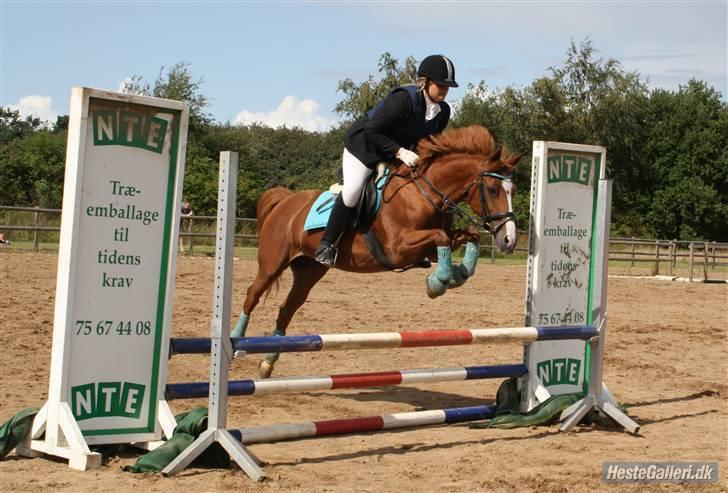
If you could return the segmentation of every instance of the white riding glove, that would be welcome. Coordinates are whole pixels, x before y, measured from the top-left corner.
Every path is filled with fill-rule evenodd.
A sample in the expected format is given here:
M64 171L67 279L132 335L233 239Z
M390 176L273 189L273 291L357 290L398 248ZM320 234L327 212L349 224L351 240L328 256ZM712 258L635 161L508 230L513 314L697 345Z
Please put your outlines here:
M396 153L396 157L410 168L415 166L419 158L419 157L416 153L411 151L404 148L400 148Z

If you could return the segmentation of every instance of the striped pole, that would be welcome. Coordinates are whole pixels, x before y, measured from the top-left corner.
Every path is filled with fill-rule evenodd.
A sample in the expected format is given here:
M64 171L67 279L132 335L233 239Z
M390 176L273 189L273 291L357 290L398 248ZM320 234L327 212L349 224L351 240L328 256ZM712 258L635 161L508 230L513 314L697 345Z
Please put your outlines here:
M598 335L598 330L593 325L578 326L500 328L484 329L433 331L348 334L331 334L319 335L230 338L234 350L252 354L257 353L303 352L329 350L350 350L423 347L496 343L565 340L587 340ZM210 338L183 338L170 340L170 354L210 353Z
M307 422L295 424L286 424L234 430L228 430L233 436L244 444L281 441L285 440L355 433L362 433L376 431L454 423L490 419L496 415L496 406L476 406L429 411L409 412L378 416L324 421Z
M511 365L477 366L455 368L423 369L340 375L268 379L262 380L240 380L228 382L228 395L232 396L325 390L411 384L427 382L436 382L470 380L494 378L519 377L528 373L527 367L522 364L509 364ZM166 400L207 397L209 393L209 385L206 381L198 383L189 383L167 384L166 389Z

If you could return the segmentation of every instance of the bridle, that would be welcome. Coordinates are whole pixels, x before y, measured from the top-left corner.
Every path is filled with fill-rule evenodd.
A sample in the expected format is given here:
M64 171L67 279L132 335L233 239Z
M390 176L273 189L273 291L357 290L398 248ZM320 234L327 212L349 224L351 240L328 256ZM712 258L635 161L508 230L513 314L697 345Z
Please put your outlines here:
M505 175L493 172L484 171L480 172L477 178L469 183L461 193L457 195L458 199L453 201L436 187L425 175L418 174L415 169L409 169L412 180L424 196L436 210L446 213L451 212L455 215L477 226L482 227L491 234L495 235L508 221L515 220L515 214L511 211L500 212L493 214L488 210L484 178L489 177L511 182L513 175ZM481 207L481 215L482 225L477 219L457 205L457 201L461 200L469 195L471 188L478 183L479 196ZM443 205L439 206L433 201L427 192L418 181L423 181L429 188L442 201ZM492 225L493 221L497 224Z

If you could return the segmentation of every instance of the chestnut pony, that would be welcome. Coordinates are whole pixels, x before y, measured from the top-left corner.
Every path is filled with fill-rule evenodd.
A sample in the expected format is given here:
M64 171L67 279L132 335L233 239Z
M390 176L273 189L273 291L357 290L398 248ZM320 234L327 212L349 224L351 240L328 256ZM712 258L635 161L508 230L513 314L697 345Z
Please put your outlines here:
M492 233L500 250L509 254L516 245L516 228L512 209L513 185L510 177L520 157L503 152L487 129L480 126L470 126L427 137L418 143L419 162L415 170L409 170L404 164L393 170L383 193L381 207L370 228L375 234L390 264L401 267L419 264L424 258L437 259L436 247L450 246L453 250L467 241L479 241L478 228L484 228ZM292 287L279 311L274 334L283 335L295 313L305 301L314 286L329 270L312 258L323 231L304 231L303 226L310 208L321 192L314 190L294 192L280 186L263 192L257 204L257 222L259 242L257 275L248 289L240 321L232 336L243 336L250 316L263 294L271 288L285 269L290 267L293 274ZM335 267L349 272L368 273L388 270L372 254L361 233L351 228L340 241ZM453 213L470 220L474 225L464 230L451 230ZM259 366L262 377L269 376L277 356L270 357ZM463 202L467 203L478 218L458 207Z

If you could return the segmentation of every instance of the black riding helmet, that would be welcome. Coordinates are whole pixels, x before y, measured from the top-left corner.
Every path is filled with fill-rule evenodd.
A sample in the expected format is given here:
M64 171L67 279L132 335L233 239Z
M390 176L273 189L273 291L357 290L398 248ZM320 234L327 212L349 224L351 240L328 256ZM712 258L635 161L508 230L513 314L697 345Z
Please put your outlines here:
M425 77L440 85L450 87L458 87L455 77L455 70L451 61L443 55L430 55L423 60L420 65L417 73L418 77Z

